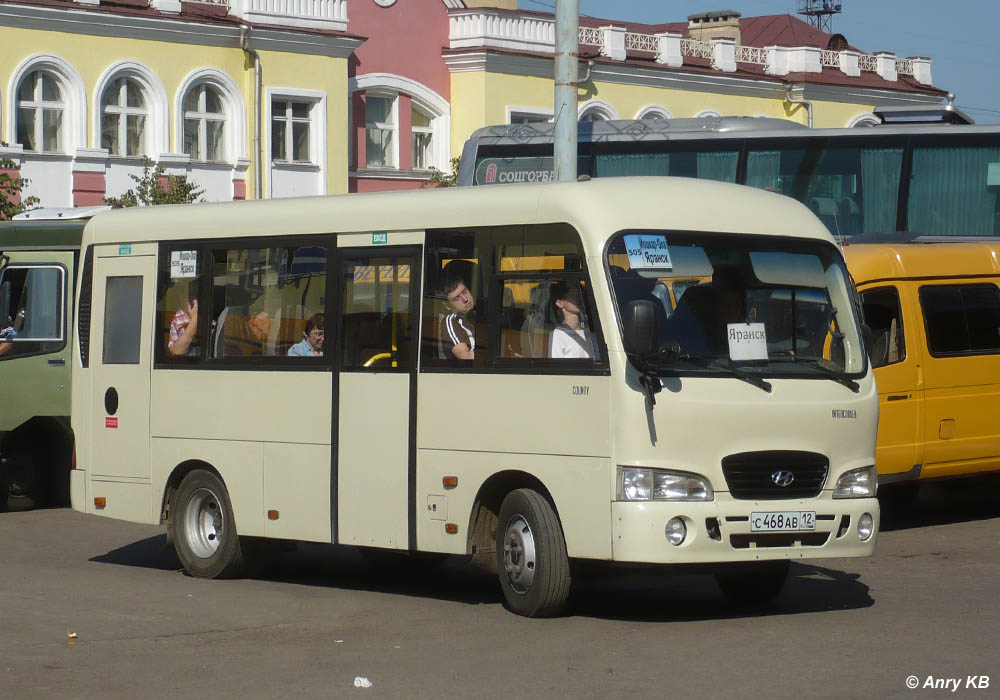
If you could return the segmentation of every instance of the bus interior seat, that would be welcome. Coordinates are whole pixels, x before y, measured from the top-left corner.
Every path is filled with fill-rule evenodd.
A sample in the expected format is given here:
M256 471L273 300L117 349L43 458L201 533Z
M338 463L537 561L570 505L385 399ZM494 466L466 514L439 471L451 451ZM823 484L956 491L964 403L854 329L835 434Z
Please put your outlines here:
M842 233L838 219L838 205L837 201L831 198L823 197L814 197L809 200L809 208L822 222L832 234Z
M845 196L839 200L838 204L841 233L848 233L853 234L861 232L861 223L859 206L853 196Z
M501 333L501 357L523 357L521 338L521 332L526 316L526 310L518 306L514 297L513 289L509 287L504 287L503 294L500 329Z
M864 306L864 319L872 331L872 345L869 351L871 362L874 367L880 367L887 364L890 352L890 340L895 322L888 310L881 306L872 304Z

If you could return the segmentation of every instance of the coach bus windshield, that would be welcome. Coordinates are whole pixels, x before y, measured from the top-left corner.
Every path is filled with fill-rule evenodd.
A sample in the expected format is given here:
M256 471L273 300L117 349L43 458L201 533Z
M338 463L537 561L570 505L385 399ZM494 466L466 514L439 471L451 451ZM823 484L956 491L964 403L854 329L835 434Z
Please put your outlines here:
M817 241L792 241L760 236L707 235L701 232L625 231L614 238L607 252L608 271L622 325L627 326L638 305L652 306L656 337L650 353L631 357L641 369L659 374L736 370L771 376L861 376L866 367L851 288L842 257L833 246Z

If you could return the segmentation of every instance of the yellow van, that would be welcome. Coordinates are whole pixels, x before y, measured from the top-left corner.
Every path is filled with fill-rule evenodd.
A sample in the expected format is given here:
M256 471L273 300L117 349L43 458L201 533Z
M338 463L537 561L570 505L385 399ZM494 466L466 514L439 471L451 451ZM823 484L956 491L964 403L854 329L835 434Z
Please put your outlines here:
M1000 470L1000 266L1000 242L929 243L862 243L845 246L845 257L860 294L865 320L874 333L870 352L879 395L880 414L876 461L880 484L902 484L888 493L913 498L922 480L969 475Z

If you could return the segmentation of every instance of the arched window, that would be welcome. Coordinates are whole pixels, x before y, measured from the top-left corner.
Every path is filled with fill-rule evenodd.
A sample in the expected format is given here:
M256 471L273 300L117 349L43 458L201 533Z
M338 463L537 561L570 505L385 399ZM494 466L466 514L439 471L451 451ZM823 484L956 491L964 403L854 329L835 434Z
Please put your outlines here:
M636 115L636 119L643 120L659 120L672 118L670 113L664 108L657 105L648 105L640 110Z
M723 116L717 111L711 109L707 109L699 112L696 116L700 118L717 117Z
M848 124L848 128L861 127L867 127L878 126L882 124L880 118L871 113L866 113L854 117Z
M101 99L101 147L107 149L112 155L125 156L137 156L146 154L146 127L149 111L146 98L140 85L135 79L122 77L111 81L103 92Z
M220 91L213 85L202 83L191 88L185 96L183 103L183 152L198 161L222 161L226 160L225 137L227 113L224 99Z
M62 152L64 143L63 124L66 106L59 82L54 76L46 71L37 70L30 73L22 79L17 89L16 120L16 140L26 151L47 152Z
M578 121L600 121L617 119L618 115L614 108L609 104L600 100L590 100L579 106L579 112Z

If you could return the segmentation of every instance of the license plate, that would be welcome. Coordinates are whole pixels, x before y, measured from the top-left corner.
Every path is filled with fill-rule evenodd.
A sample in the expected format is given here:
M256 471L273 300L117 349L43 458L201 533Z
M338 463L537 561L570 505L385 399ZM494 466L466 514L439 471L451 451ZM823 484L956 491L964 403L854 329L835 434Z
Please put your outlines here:
M754 512L750 514L750 524L752 532L795 531L815 531L816 516L814 511L788 511L786 512Z

